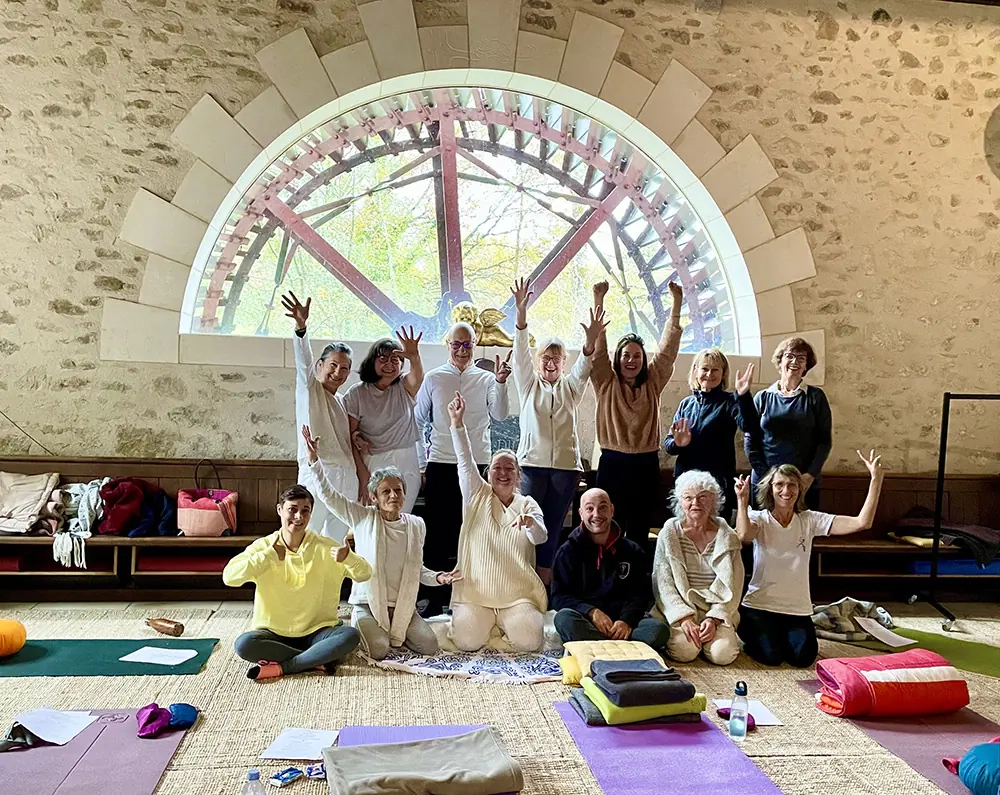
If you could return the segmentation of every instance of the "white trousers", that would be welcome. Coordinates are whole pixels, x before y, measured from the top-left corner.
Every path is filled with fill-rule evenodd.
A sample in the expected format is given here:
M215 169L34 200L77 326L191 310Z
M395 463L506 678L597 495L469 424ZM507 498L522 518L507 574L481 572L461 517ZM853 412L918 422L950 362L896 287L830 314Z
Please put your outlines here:
M368 461L369 472L373 472L377 469L392 466L396 467L402 473L406 490L404 504L402 511L406 513L411 513L416 501L421 485L421 476L416 447L415 443L408 448L372 454ZM355 475L354 482L358 480Z
M511 646L518 652L536 652L542 649L544 641L544 615L532 603L521 603L508 608L495 609L467 603L452 603L451 639L461 651L474 651L483 648L489 640L493 627L498 626Z
M735 661L740 651L740 642L734 627L722 624L717 627L716 634L712 641L701 646L690 642L685 635L680 622L670 625L670 634L666 652L669 658L678 662L692 662L701 654L711 663L718 665L728 665ZM707 616L705 612L696 609L695 615L690 618L700 625Z
M319 534L342 543L348 532L349 528L328 510L321 498L321 492L310 467L299 464L299 483L309 489L314 498L313 509L308 528ZM353 501L357 495L357 476L355 470L341 467L326 468L326 476L335 489Z

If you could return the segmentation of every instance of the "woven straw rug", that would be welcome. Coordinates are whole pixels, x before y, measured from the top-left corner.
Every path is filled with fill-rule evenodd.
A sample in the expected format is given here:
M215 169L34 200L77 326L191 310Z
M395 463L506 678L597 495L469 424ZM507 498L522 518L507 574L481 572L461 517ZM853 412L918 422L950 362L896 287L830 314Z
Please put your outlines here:
M246 665L230 651L237 635L249 627L250 606L223 606L219 609L172 610L169 616L186 624L186 635L221 638L203 673L192 677L52 678L10 679L0 689L0 722L5 730L16 713L43 706L68 709L137 707L155 701L163 705L186 700L204 711L198 726L188 733L158 788L157 795L219 794L238 792L247 768L257 766L259 753L285 726L335 728L350 724L488 723L497 729L509 751L523 765L528 795L602 795L551 703L567 699L568 689L556 683L519 686L420 676L374 668L355 655L332 678L316 672L257 685L244 678ZM784 668L770 671L742 658L724 670L700 663L682 667L684 672L708 698L730 695L736 679L746 679L752 697L761 698L787 725L760 730L746 740L745 751L787 795L887 795L891 793L930 795L940 791L846 722L821 713L794 683L813 674ZM30 610L0 609L4 616L23 620L31 637L68 638L155 637L141 622L150 613L139 608L53 610L41 605ZM1000 646L1000 605L958 605L964 637ZM968 674L973 709L1000 723L1000 680ZM940 632L940 621L921 606L886 605L902 626ZM863 649L820 641L822 657L865 654ZM324 782L300 781L293 786L300 795L327 793ZM284 765L264 764L261 770L269 775Z

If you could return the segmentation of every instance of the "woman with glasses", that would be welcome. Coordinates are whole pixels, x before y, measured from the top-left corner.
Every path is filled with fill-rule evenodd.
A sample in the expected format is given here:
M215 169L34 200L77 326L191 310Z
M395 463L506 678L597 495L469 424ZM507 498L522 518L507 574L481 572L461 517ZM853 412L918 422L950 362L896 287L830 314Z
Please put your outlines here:
M752 468L752 493L756 494L757 484L771 468L785 464L792 465L801 472L806 504L812 510L818 509L822 468L832 449L832 420L829 402L822 389L803 383L804 376L818 364L816 354L808 341L798 337L791 337L778 344L771 361L778 371L779 378L774 384L757 394L754 401L760 418L761 434L745 433L746 452Z
M739 605L744 575L740 540L736 533L719 514L723 492L713 474L691 469L677 478L671 503L675 514L664 526L657 539L653 569L654 617L663 619L671 626L666 655L679 662L691 662L701 655L715 665L729 665L739 654L740 646L736 631L739 621Z
M609 358L606 335L603 326L597 336L591 376L597 399L596 421L597 439L601 452L597 475L597 485L608 493L616 509L616 518L626 537L647 549L653 513L660 490L660 470L658 454L661 436L659 418L661 392L672 374L681 339L680 314L683 295L679 284L671 281L669 288L672 298L672 306L654 354L647 360L642 338L631 333L619 340L613 359ZM603 317L603 302L608 290L608 282L594 285L595 317Z
M358 501L365 505L371 504L368 488L371 470L395 466L403 476L406 493L402 511L411 512L421 485L417 446L418 434L414 413L415 399L422 383L424 374L418 346L423 334L415 335L412 325L408 331L402 327L397 333L398 341L388 337L373 344L359 368L360 382L349 389L344 398L344 407L349 417L352 448L358 482ZM403 376L402 363L405 358L409 363L409 371Z
M491 457L491 420L503 421L508 415L507 380L511 372L511 366L497 355L493 373L474 364L474 355L477 339L473 327L466 323L455 323L445 335L450 357L445 364L428 372L417 396L415 416L422 444L426 427L430 425L430 441L424 473L424 500L434 513L428 516L428 531L424 546L424 564L435 570L452 571L456 564L459 533L462 521L462 505L456 452L453 444L447 407L458 391L466 398L465 421L476 464L483 472ZM425 616L438 615L450 599L450 587L423 589L428 602Z
M562 340L552 337L541 341L532 358L527 327L527 307L533 294L527 279L519 279L511 289L517 309L513 356L514 377L520 401L520 438L517 454L522 472L521 492L534 498L542 509L548 534L547 542L537 548L537 572L546 585L550 583L552 562L559 543L566 514L572 503L580 480L582 465L577 427L577 409L586 389L597 338L604 328L603 314L592 311L589 324L581 324L585 333L584 345L569 374L565 374L566 348Z

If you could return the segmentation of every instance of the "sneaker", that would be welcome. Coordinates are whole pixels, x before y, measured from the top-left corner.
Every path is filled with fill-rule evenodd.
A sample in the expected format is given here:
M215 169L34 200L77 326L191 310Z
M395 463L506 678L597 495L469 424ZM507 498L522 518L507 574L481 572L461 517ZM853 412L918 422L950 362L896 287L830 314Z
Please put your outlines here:
M256 665L251 666L246 673L247 678L253 680L260 681L282 677L284 673L279 663L263 661L261 661Z

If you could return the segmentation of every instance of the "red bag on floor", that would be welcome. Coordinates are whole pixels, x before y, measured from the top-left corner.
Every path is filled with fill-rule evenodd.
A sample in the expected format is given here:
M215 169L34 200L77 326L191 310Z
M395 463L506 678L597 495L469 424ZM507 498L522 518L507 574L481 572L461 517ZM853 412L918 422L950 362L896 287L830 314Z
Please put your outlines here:
M220 537L228 532L235 534L237 527L237 518L236 511L239 493L221 488L221 479L217 469L212 461L203 460L195 467L195 489L187 489L178 491L177 524L181 535L189 537ZM207 463L214 469L219 489L202 489L198 477L198 470L203 463Z

